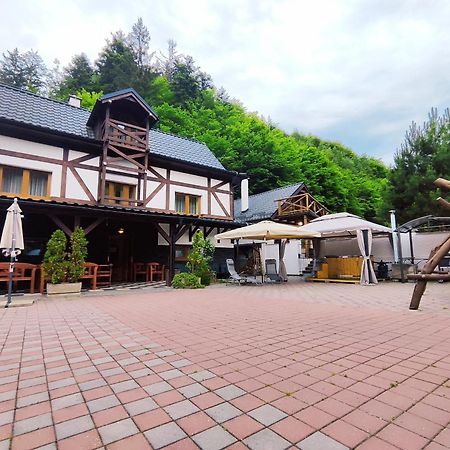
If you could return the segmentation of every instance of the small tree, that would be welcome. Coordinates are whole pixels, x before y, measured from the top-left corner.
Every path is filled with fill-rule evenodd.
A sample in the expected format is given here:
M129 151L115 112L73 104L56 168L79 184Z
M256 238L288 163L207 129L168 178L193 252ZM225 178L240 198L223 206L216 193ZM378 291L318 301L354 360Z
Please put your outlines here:
M64 281L66 277L67 262L66 259L66 250L67 240L63 230L55 230L47 244L47 248L44 256L43 267L46 280L54 284L58 284Z
M187 258L187 267L190 271L192 273L201 279L201 284L208 285L211 283L212 271L210 266L214 252L214 245L207 239L205 239L202 231L198 230L193 237L192 244L192 248Z
M84 265L85 259L87 255L87 246L88 242L85 236L84 230L80 227L76 227L74 231L70 237L70 253L68 254L67 275L67 280L70 282L77 282L84 272Z

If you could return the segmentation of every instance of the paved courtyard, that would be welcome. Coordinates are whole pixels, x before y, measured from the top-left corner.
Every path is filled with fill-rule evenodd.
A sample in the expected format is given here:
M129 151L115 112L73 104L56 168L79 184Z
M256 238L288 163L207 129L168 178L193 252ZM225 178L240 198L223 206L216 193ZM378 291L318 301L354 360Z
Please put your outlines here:
M29 307L0 310L0 450L55 449L67 450L116 449L136 450L151 449L277 449L299 448L305 450L377 449L442 450L450 448L450 292L448 284L429 284L420 311L408 311L408 305L413 285L383 284L373 287L346 285L289 283L282 286L221 286L199 291L151 290L121 295L86 297L73 300L41 300Z

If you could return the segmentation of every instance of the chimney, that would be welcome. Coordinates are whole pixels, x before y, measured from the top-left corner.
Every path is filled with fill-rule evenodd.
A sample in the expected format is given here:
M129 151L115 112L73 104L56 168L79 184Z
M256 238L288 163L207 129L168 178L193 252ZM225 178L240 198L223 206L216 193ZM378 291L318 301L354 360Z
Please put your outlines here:
M77 96L73 95L70 95L69 97L68 104L75 107L80 108L81 106L81 98Z
M243 212L247 211L249 207L248 190L248 178L246 178L241 180L241 212Z

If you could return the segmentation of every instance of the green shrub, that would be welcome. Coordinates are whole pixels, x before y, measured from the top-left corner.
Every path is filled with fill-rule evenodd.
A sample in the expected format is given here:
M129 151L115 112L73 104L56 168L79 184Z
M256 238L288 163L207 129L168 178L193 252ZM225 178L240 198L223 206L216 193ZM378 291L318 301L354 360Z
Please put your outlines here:
M189 252L186 265L190 272L200 278L203 285L207 285L211 284L213 273L210 267L214 252L214 246L209 240L204 238L203 232L201 230L197 230L192 239L192 250Z
M84 273L84 265L85 259L87 255L87 246L88 242L85 236L84 230L80 227L76 227L74 231L70 237L70 251L68 255L67 276L67 280L70 282L77 282Z
M47 244L47 248L43 260L43 267L46 280L54 284L58 284L64 281L66 277L67 264L66 257L66 250L67 240L63 231L58 229L51 236Z
M54 284L58 284L64 282L77 282L84 273L84 264L87 253L87 242L84 231L81 227L76 227L70 238L70 248L68 253L66 249L67 245L67 238L63 231L59 229L52 234L47 244L46 251L44 255L43 262L44 275L46 280Z
M191 288L195 289L200 288L204 288L199 279L199 277L194 274L190 273L180 273L175 275L172 281L172 287L178 289Z

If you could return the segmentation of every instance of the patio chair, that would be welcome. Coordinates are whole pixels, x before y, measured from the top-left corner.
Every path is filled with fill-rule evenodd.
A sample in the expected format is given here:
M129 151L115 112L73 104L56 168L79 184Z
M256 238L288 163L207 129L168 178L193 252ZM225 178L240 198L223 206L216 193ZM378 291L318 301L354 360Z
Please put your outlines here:
M235 266L233 259L227 259L226 262L228 271L230 275L229 282L238 283L240 284L243 283L261 284L261 281L257 280L257 278L256 277L244 276L240 274L236 271Z
M270 281L275 282L280 282L282 281L282 277L278 274L277 268L276 261L275 259L267 259L265 262L266 272L266 276Z

